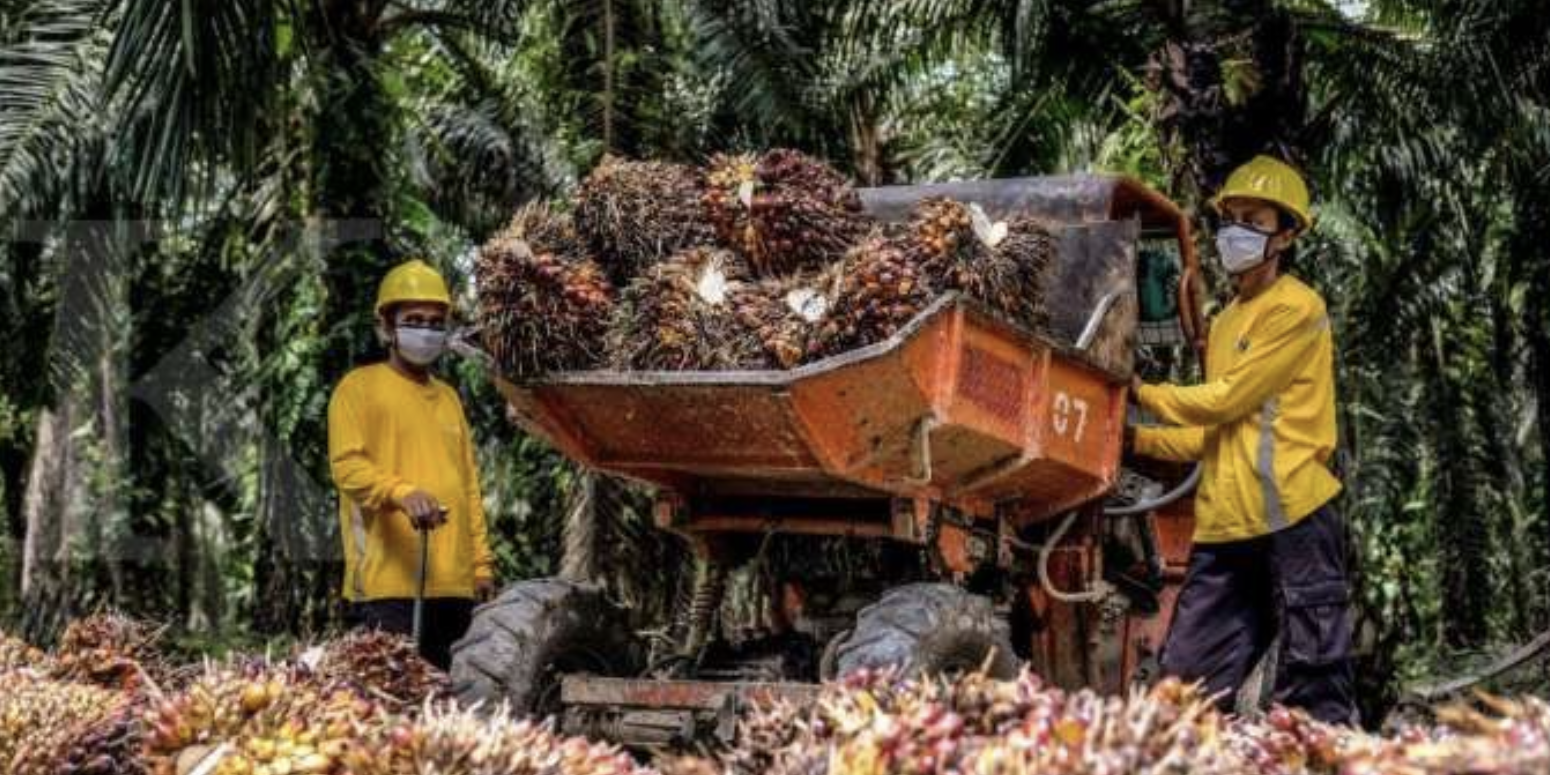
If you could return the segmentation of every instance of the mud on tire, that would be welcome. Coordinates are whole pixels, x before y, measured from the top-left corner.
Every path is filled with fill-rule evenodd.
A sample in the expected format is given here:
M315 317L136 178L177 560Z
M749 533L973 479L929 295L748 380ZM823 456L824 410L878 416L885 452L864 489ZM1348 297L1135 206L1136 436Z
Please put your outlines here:
M456 698L465 703L482 702L490 706L505 700L515 713L543 717L559 712L559 674L572 672L614 677L635 675L641 654L628 628L623 610L611 603L599 587L556 579L517 582L504 590L498 598L477 608L467 634L452 647L451 677Z
M1020 667L1011 646L1007 625L995 613L990 600L945 583L916 583L889 589L880 600L859 611L855 627L832 646L834 673L839 678L863 669L897 668L905 675L933 674L977 670L988 663L988 675L999 678L1013 678Z

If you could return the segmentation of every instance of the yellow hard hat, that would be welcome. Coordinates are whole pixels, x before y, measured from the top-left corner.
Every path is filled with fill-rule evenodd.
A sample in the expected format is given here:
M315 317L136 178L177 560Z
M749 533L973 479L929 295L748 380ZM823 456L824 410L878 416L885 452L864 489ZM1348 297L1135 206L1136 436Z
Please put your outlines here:
M399 264L387 273L379 286L375 307L375 311L380 314L385 306L403 302L435 302L451 307L451 300L447 285L439 272L420 259L412 259Z
M1302 176L1290 166L1269 156L1258 155L1232 172L1223 187L1211 201L1211 206L1220 213L1220 202L1233 198L1247 198L1260 200L1276 205L1293 215L1299 225L1299 232L1313 225L1308 188Z

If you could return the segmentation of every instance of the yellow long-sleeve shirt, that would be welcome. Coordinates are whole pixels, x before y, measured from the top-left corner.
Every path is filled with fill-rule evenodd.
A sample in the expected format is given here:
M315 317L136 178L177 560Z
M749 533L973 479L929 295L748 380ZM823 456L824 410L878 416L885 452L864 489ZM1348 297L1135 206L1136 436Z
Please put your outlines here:
M1204 473L1195 497L1195 542L1214 543L1252 538L1289 527L1334 497L1342 487L1327 466L1337 441L1332 337L1323 300L1310 288L1292 276L1282 276L1252 300L1235 300L1213 320L1208 343L1206 382L1197 386L1143 385L1137 395L1138 404L1174 427L1138 427L1134 447L1140 455L1175 461L1203 461Z
M476 578L493 578L493 556L489 547L471 435L460 400L450 386L436 379L421 384L383 363L354 369L336 386L328 408L329 450L332 475L340 494L340 514L346 571L343 596L350 601L415 596L420 542L407 514L394 505L416 487L427 492L448 510L447 522L431 532L426 587L427 597L474 597Z

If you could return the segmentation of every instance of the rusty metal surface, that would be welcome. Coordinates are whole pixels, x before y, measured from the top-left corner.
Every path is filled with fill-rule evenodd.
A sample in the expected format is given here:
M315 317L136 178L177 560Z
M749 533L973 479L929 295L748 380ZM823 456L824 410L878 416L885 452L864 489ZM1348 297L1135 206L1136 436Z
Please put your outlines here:
M1123 404L1121 379L1074 354L1069 348L1000 321L969 300L951 295L940 300L891 340L786 372L595 372L566 374L539 383L501 385L527 429L551 439L564 453L595 467L676 489L714 489L716 481L735 480L742 491L784 496L827 489L944 501L971 513L989 516L998 502L1030 497L1057 507L1098 496L1111 484L1117 466L1119 427L1112 421L1113 408ZM998 465L1007 465L1007 475L977 483L971 478ZM1035 490L1018 490L1026 482L1040 485Z
M1029 215L1055 223L1081 223L1138 218L1147 229L1171 231L1182 215L1176 207L1134 180L1115 175L1058 175L1036 177L965 181L908 186L891 186L858 190L867 212L884 221L902 221L916 202L925 197L947 197L961 201L979 203L992 218L1001 219Z
M719 711L733 701L744 706L782 700L795 703L809 702L818 696L818 685L793 683L736 682L610 678L580 675L565 675L561 684L561 703L567 706L593 706L618 708L678 709L704 711Z
M1074 344L1101 299L1110 294L1119 294L1118 301L1104 318L1098 337L1085 356L1107 370L1126 377L1131 373L1138 309L1135 280L1136 250L1139 233L1136 221L1113 221L1064 228L1059 233L1060 244L1050 286L1059 290L1046 295L1052 334L1060 341Z

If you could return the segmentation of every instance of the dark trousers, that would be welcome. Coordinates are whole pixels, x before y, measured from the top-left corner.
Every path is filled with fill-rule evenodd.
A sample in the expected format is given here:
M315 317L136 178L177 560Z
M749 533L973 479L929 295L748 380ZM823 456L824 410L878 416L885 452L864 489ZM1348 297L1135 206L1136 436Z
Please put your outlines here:
M470 623L475 601L465 598L426 598L424 605L422 642L418 648L425 659L445 671L450 667L450 650L453 643L464 635ZM377 629L410 637L413 632L413 600L394 598L355 602L346 606L346 623L353 628Z
M1321 721L1355 724L1354 679L1350 656L1352 629L1346 562L1347 538L1343 519L1327 504L1292 527L1268 535L1243 541L1195 545L1162 657L1163 672L1191 681L1201 680L1209 692L1221 694L1219 705L1229 712L1239 689L1279 633L1280 641L1273 699L1280 704L1303 708Z

